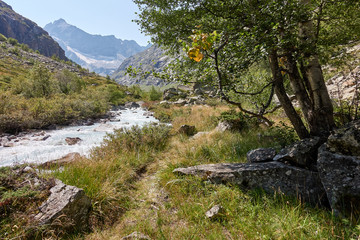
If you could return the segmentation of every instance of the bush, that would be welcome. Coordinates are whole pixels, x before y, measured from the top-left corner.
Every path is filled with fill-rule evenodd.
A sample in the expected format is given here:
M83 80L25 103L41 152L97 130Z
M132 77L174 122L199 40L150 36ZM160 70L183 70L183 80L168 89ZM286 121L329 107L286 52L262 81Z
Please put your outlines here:
M10 48L9 53L15 54L13 55L19 56L20 55L20 51L19 48L15 47L11 49Z
M84 85L84 81L78 76L74 73L70 72L70 71L66 69L61 72L59 72L55 75L54 79L57 81L60 91L65 94L76 93L78 93L83 89Z
M13 38L8 38L7 40L9 44L13 45L14 46L18 45L18 40L17 40Z
M21 44L20 46L23 51L29 52L30 50L29 46L26 44Z
M4 35L0 33L0 42L6 42L7 40L7 39Z
M152 101L156 101L160 100L162 96L162 92L159 90L158 90L154 88L156 87L152 86L150 91L149 94L149 99Z
M258 125L257 120L246 115L241 112L237 112L236 110L232 109L233 110L226 111L221 113L218 119L219 122L224 121L225 121L231 124L232 128L232 130L239 131L250 128L251 127L257 127Z
M293 143L299 139L294 129L295 128L290 127L284 123L280 121L280 125L276 125L271 127L265 132L264 133L262 137L270 139L272 139L272 141L276 142L283 148Z

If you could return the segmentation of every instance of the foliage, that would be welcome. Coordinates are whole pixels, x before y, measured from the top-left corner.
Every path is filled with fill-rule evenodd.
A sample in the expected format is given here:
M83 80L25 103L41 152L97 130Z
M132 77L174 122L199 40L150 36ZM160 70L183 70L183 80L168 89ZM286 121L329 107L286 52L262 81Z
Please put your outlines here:
M4 42L8 40L7 39L4 35L0 33L0 42Z
M140 18L137 22L145 32L153 36L153 41L168 48L173 52L178 52L181 46L185 46L185 51L190 58L178 60L174 65L179 67L170 67L167 73L177 79L187 74L191 78L183 80L188 81L215 81L221 93L221 97L229 103L236 105L244 112L269 122L264 115L272 112L278 108L271 104L272 96L276 92L290 120L301 138L308 137L309 133L320 136L323 132L329 132L334 125L331 103L326 91L322 74L318 69L320 61L326 61L326 56L334 46L359 39L359 35L353 29L360 30L360 20L358 12L359 1L300 1L296 0L286 1L238 1L232 0L225 3L218 0L203 1L197 0L180 1L148 0L134 0L140 7ZM251 68L264 62L269 61L266 65L272 77L264 78L258 85L245 77L247 72L251 72ZM284 85L285 81L291 81L291 87L301 104L301 110L309 128L307 128L289 100ZM244 103L241 99L263 94L267 97L261 97L262 101L250 105ZM351 26L340 30L342 24ZM313 86L323 86L318 89L312 89ZM252 86L258 87L253 92ZM345 34L339 34L342 30ZM250 107L256 105L255 109Z
M70 72L70 71L65 69L61 72L58 72L54 77L54 79L58 84L61 92L65 94L76 93L78 93L83 89L84 85L84 81L75 73Z
M17 40L13 38L9 37L7 40L8 43L14 46L18 45L18 40Z
M152 86L150 91L149 92L149 99L152 101L156 101L160 100L162 96L162 92L159 90L158 90L153 86Z
M263 138L262 139L266 138L271 139L278 144L280 144L276 147L281 148L283 148L293 143L299 139L296 133L293 128L289 127L289 126L282 122L280 122L280 124L272 126L266 131L264 133L259 135L259 138Z

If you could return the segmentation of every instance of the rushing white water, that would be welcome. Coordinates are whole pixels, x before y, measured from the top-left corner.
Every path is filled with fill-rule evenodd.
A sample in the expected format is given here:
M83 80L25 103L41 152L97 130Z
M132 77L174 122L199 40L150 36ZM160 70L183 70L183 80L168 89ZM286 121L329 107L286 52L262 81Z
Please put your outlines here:
M159 122L153 116L147 116L146 111L142 109L137 109L133 110L127 109L114 112L117 116L113 121L105 123L96 123L90 126L79 126L65 127L61 129L45 131L45 135L41 136L40 137L33 133L26 135L18 139L18 142L12 141L13 147L4 147L0 146L0 167L23 163L43 163L51 160L58 159L69 153L76 152L87 156L92 148L100 145L107 133L112 133L115 129L123 127L130 127L136 125L142 126L148 123L155 122ZM82 140L74 145L68 145L65 140L68 137L78 137ZM50 137L43 141L39 140L40 139L50 135Z

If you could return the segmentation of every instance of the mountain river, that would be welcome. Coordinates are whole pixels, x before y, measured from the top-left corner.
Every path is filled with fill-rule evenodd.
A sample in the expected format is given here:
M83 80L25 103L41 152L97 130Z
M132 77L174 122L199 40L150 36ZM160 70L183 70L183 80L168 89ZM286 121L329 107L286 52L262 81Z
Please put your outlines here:
M150 113L145 110L140 108L136 109L128 109L109 112L115 117L107 122L101 121L90 126L69 126L56 130L49 130L32 132L12 140L7 143L8 147L0 146L0 167L24 163L42 163L56 159L58 159L70 153L76 152L82 155L89 155L91 149L101 144L105 136L109 133L113 133L115 129L125 127L127 128L136 125L142 126L148 123L159 122ZM82 140L77 143L78 144L70 145L64 140L67 138L79 138Z

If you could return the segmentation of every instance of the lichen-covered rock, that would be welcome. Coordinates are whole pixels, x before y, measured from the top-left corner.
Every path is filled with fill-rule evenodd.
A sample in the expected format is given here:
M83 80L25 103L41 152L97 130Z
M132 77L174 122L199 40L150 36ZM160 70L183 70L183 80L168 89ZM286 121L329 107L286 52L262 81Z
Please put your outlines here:
M352 213L355 218L360 216L360 157L343 155L339 153L331 153L326 147L326 143L319 149L318 166L319 174L327 195L331 207L335 215L349 217Z
M360 120L359 120L352 122L339 129L337 129L334 133L329 136L327 143L328 148L333 152L338 152L346 155L359 156L360 156Z
M147 236L139 232L134 232L129 235L122 238L120 239L123 240L151 240L150 237Z
M247 155L247 161L250 163L261 162L265 162L272 161L273 159L276 155L276 150L273 148L258 148L260 149L255 149L248 152Z
M215 183L228 183L237 185L249 189L261 188L270 193L277 192L279 191L285 194L297 197L304 201L314 204L327 205L328 203L325 191L320 180L318 173L304 169L284 164L280 162L268 162L266 163L244 163L231 163L200 165L187 168L179 168L174 170L174 173L186 175L194 175L206 178Z
M197 132L195 126L185 125L183 125L179 128L178 133L187 135L188 136L192 136Z
M274 157L274 161L287 162L293 165L307 168L308 169L316 170L317 152L318 148L320 147L322 143L319 137L311 138L301 140L283 149Z
M244 127L244 123L241 121L237 119L233 119L235 120L223 120L219 122L216 128L216 130L220 132L229 131L239 131L243 129Z
M213 207L205 213L206 217L210 219L216 219L220 218L224 216L225 212L224 208L220 205L216 205Z
M66 185L59 180L56 180L56 185L50 189L51 193L47 201L42 204L39 209L39 213L35 216L35 220L41 225L49 225L55 227L60 227L63 229L72 228L70 229L84 230L88 228L88 222L89 214L91 206L91 201L85 194L83 190L73 186Z

